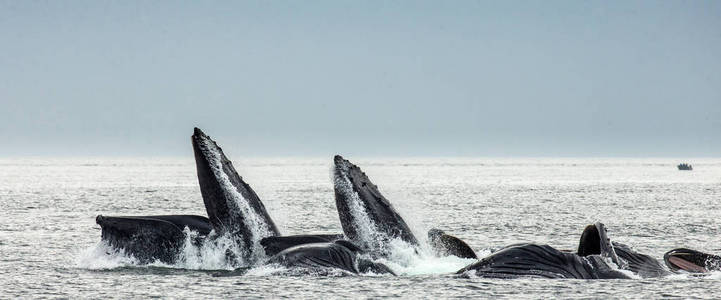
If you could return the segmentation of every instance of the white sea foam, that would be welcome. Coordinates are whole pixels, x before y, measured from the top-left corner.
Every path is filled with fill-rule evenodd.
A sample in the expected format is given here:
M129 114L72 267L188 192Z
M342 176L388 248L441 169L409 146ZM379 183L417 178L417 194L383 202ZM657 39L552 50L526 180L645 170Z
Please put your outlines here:
M104 241L99 241L93 246L83 249L76 255L75 262L76 267L87 269L111 269L139 264L138 260L131 256L126 254L123 250L114 248L112 247Z
M247 276L259 276L259 277L271 275L283 272L287 270L287 268L277 264L265 264L267 265L262 265L251 268L247 273L244 274Z
M213 241L208 239L199 245L193 242L198 235L198 233L186 227L184 231L186 238L183 246L177 261L173 266L174 267L189 269L209 269L213 270L220 269L234 269L235 261L228 261L228 252L232 253L237 257L243 253L242 248L237 244L236 240L226 234L222 236L215 237L214 231L209 234Z
M144 263L121 249L110 246L107 242L102 240L87 248L80 250L75 259L75 266L80 268L89 269L111 269L132 266L148 266L183 269L212 270L232 270L235 266L236 261L228 261L226 253L230 252L236 255L240 253L240 248L232 238L225 236L217 237L210 241L196 245L191 241L197 237L198 233L190 230L186 227L184 231L186 235L186 239L176 260L173 264L164 263L158 260L148 263Z
M389 244L389 255L377 261L385 264L398 274L408 275L453 273L466 266L476 261L475 259L460 258L455 256L438 256L432 251L428 245L423 245L419 247L412 246L406 242L399 239L394 239Z

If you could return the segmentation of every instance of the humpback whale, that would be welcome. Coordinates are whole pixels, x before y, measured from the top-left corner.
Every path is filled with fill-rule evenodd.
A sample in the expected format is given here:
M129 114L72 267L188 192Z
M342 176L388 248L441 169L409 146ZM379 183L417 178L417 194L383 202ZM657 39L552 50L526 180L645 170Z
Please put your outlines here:
M288 266L317 266L305 262L311 254L313 262L319 258L314 256L319 253L339 251L338 244L360 253L369 253L373 255L385 254L387 250L387 243L394 239L400 239L414 246L418 246L418 241L404 220L359 167L337 154L334 158L333 176L336 205L344 235L312 235L274 236L263 238L260 243L264 248L266 253L274 256L270 260ZM476 258L475 253L464 241L433 228L428 234L432 241L431 245L439 255L454 255L465 258ZM358 270L343 265L336 267L353 273L371 271L375 273L393 273L386 266L364 259L358 259ZM300 263L295 259L288 259L288 257L303 258ZM318 265L328 267L327 262ZM350 241L342 240L346 236Z
M419 242L409 227L392 205L380 192L378 188L359 167L337 154L334 159L333 177L336 205L343 231L350 240L377 255L388 253L387 244L394 239L399 239L413 246L418 246ZM430 246L438 256L452 255L464 258L477 258L472 248L459 238L449 235L438 229L431 229L428 233Z
M266 236L276 236L280 234L276 226L268 214L262 202L253 190L238 174L219 146L199 129L195 128L191 140L193 147L199 184L208 217L187 215L139 216L128 216L116 217L99 215L96 219L102 230L101 239L107 241L112 246L120 249L144 262L159 260L170 264L176 260L180 250L186 239L184 228L199 232L193 243L200 244L207 241L212 231L215 237L228 236L241 247L242 257L247 263L256 253L255 243Z
M721 256L706 253L685 248L679 248L666 252L664 255L664 262L672 271L684 271L694 273L703 273L711 271L721 271Z
M607 229L603 223L597 222L586 227L581 236L577 253L579 256L598 255L609 258L620 269L629 271L641 277L646 278L660 277L672 274L660 264L658 260L648 255L637 252L629 246L616 241L611 241L607 234Z
M159 260L166 263L175 263L183 247L188 240L196 246L210 242L215 242L217 238L224 236L230 237L240 248L244 266L257 262L257 251L264 251L271 263L278 263L289 267L318 268L337 268L353 272L394 273L385 266L357 257L364 252L352 243L342 240L343 235L331 234L282 236L260 199L250 186L241 178L218 144L196 127L191 138L194 153L198 179L203 200L208 216L183 215L127 216L96 216L96 222L102 229L101 238L115 248L121 249L136 258L143 264ZM228 253L228 257L234 265L236 253ZM189 237L186 233L186 228L197 233Z
M615 262L619 261L606 235L604 226L591 225L583 231L577 252L562 251L547 245L542 245L533 243L513 244L495 252L477 262L463 268L456 274L473 274L480 277L501 278L534 277L551 278L598 279L618 279L629 278L628 276L610 267L605 260L608 258Z
M334 158L334 167L333 172L335 199L337 209L344 234L353 242L366 249L376 252L384 252L388 242L394 239L400 239L417 247L418 241L406 223L389 202L380 192L376 186L361 169L338 154Z
M458 271L458 274L470 273L483 277L501 278L532 277L555 278L597 279L622 279L631 277L618 270L626 270L642 277L660 277L670 273L660 265L658 261L647 255L636 252L630 247L621 243L613 242L608 237L605 225L599 222L587 226L581 236L577 252L564 251L558 250L548 245L541 245L532 243L511 245L496 252L485 258ZM615 264L618 269L612 267L607 262Z
M161 261L173 264L187 241L195 245L216 241L218 237L227 236L238 245L243 264L247 265L259 262L259 251L270 257L267 262L297 268L335 268L354 273L394 273L387 267L367 259L368 254L385 254L389 241L397 239L418 247L419 241L402 218L376 186L360 168L339 156L334 157L333 179L336 205L344 235L334 234L282 236L257 194L240 176L217 143L196 127L191 138L200 190L208 217L189 215L114 216L98 215L96 219L102 230L101 238L112 246L120 249L144 262ZM480 276L497 277L537 276L551 278L627 278L627 275L609 266L606 261L644 277L662 276L668 272L654 258L636 252L628 246L610 241L602 223L587 226L582 235L577 253L560 251L547 245L527 244L512 245L460 270L459 273L474 273ZM428 232L430 245L440 255L453 255L466 258L477 258L472 249L464 241L433 228ZM678 251L667 255L666 260L681 269L693 269L693 265L702 266L708 259L701 263ZM198 233L189 236L188 230Z

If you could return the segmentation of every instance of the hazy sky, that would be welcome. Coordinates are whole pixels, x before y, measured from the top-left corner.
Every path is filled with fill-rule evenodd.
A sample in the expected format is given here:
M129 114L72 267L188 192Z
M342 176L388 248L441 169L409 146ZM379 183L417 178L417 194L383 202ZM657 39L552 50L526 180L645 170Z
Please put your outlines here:
M218 140L227 152L237 155L329 155L335 153L354 155L607 156L721 156L721 1L515 1L258 1L206 2L104 1L0 1L0 156L49 155L191 155L190 136L195 125Z

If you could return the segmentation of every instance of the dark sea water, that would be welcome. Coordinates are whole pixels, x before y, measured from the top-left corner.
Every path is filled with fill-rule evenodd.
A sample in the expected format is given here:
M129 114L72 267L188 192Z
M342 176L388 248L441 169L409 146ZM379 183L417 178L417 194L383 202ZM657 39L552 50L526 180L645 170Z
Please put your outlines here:
M441 298L469 297L538 298L720 298L721 272L700 276L682 274L660 279L604 280L489 279L456 277L452 273L473 261L451 257L437 258L424 250L398 249L387 263L401 276L351 276L340 273L324 274L295 274L273 267L258 267L241 276L213 276L228 273L220 251L192 249L199 258L185 260L175 265L156 264L140 266L131 258L112 251L100 241L100 229L95 223L95 215L206 214L199 190L192 158L139 158L127 159L99 158L50 159L0 159L0 298L62 297L67 298L139 298L150 297L193 298L351 298L362 297ZM606 224L612 239L631 245L639 251L661 259L664 252L680 246L721 254L721 159L651 158L647 159L507 158L349 158L365 171L408 222L418 237L425 238L427 230L436 226L467 241L482 257L501 246L521 242L548 243L560 249L575 249L584 226L598 220ZM334 203L330 158L259 158L234 160L235 168L256 191L283 234L342 233ZM694 171L677 171L676 164L685 160L694 164Z

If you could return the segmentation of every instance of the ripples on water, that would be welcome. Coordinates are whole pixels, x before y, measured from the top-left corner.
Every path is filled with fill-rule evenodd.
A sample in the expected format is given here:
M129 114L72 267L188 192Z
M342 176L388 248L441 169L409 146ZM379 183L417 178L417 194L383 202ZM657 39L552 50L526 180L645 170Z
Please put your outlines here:
M676 275L662 279L585 281L529 279L505 280L454 277L448 273L467 263L459 259L405 256L406 264L393 266L403 276L313 276L286 274L272 267L260 267L243 276L216 276L224 266L206 261L196 265L134 267L131 259L118 254L107 255L100 242L100 231L94 220L96 215L206 214L197 184L193 158L115 159L2 159L0 163L0 295L7 297L139 297L162 296L203 298L210 297L316 297L320 293L329 298L398 296L405 297L504 296L510 298L570 297L644 297L716 298L721 276L720 272L706 276ZM660 259L669 249L682 246L721 254L721 159L693 159L694 171L677 171L675 166L681 159L495 159L441 158L353 159L375 181L421 239L434 226L465 239L481 255L508 244L527 241L547 243L562 249L574 249L585 225L598 220L607 224L610 237ZM280 158L235 160L236 168L258 193L283 234L341 232L333 197L329 159Z

